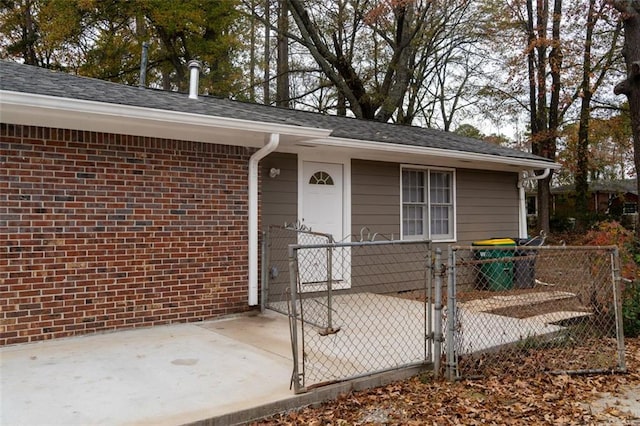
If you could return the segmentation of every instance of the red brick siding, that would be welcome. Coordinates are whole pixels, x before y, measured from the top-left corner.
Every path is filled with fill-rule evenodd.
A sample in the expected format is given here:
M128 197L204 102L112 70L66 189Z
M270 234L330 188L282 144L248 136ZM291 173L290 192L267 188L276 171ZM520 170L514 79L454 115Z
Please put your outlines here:
M247 170L251 150L240 147L99 133L1 124L0 134L0 345L19 343L105 330L200 320L247 310Z

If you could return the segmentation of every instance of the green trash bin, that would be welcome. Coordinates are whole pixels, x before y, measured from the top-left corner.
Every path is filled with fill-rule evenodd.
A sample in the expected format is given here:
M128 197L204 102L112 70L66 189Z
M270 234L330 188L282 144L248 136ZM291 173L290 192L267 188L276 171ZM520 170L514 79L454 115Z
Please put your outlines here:
M515 253L516 242L512 239L504 238L492 239L472 242L472 246L479 248L473 252L475 259L478 260L478 284L481 289L487 289L493 291L507 290L513 288L514 274L513 258ZM498 249L492 249L492 247L514 247L514 250Z

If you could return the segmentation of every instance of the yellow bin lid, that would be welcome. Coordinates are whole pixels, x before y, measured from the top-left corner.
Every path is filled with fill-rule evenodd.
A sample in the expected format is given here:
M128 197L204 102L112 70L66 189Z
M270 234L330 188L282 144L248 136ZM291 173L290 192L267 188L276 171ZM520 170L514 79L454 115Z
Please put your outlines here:
M512 239L508 238L500 238L496 239L489 239L485 240L475 241L471 244L474 246L515 246L516 242Z

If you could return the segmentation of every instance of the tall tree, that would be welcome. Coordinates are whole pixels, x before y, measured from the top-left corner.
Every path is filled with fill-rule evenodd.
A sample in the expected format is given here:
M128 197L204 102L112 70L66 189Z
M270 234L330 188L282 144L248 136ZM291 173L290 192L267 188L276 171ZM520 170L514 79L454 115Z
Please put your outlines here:
M558 161L563 166L557 175L557 182L561 184L573 184L578 173L578 157L583 154L582 150L577 149L578 144L582 143L584 139L588 140L589 145L587 149L588 153L586 160L587 175L589 181L606 180L622 180L633 173L633 144L630 125L628 108L623 108L618 114L605 118L590 118L587 138L578 135L583 129L579 121L564 126L561 132L558 156Z
M416 56L413 67L412 78L403 105L398 109L397 122L411 124L415 119L431 127L437 127L450 132L455 124L460 121L460 116L467 114L470 118L473 113L470 109L475 103L476 85L478 78L486 73L485 53L483 43L486 36L488 15L475 2L463 1L448 1L433 4L426 17L427 25L416 41Z
M110 0L69 1L65 0L1 0L0 28L8 42L4 56L22 58L25 62L47 67L54 67L94 77L131 84L135 84L138 79L142 43L148 41L150 45L147 82L163 88L185 90L188 85L187 63L192 59L201 59L205 66L201 86L205 92L227 96L236 91L240 74L232 60L238 45L237 36L232 30L237 18L236 1L198 0L179 2L168 0L136 0L125 2Z
M603 98L604 89L609 83L608 77L612 67L616 62L618 45L616 39L619 30L603 6L603 0L584 2L564 2L560 0L513 0L506 2L499 0L485 0L487 9L494 17L490 40L495 54L489 56L497 72L490 73L485 87L482 93L487 95L483 101L484 110L489 116L503 121L510 115L517 118L526 110L531 152L555 160L559 134L563 126L574 121L578 122L582 108L583 137L588 138L586 131L595 106L601 106L610 100L610 96ZM538 182L538 227L548 231L550 210L550 187L552 176ZM526 46L524 52L511 48L518 40ZM589 15L589 6L592 2L593 6Z
M589 138L590 133L589 129L591 120L591 105L594 94L605 80L606 73L610 71L616 57L621 26L617 25L612 28L608 28L604 25L597 26L608 17L605 1L589 0L586 15L586 25L583 49L582 74L579 90L581 91L578 135L576 156L577 166L575 173L576 203L576 210L579 228L583 228L586 224L586 215L588 211L589 164L591 156ZM593 46L594 36L599 41L601 46ZM598 28L599 36L593 34ZM600 55L595 51L602 50Z
M276 87L276 105L281 107L290 108L289 73L289 41L287 37L289 22L289 13L287 0L278 0L278 16L277 25L278 29L277 44L277 64Z
M413 47L412 42L425 22L421 19L431 3L426 3L421 10L416 10L416 6L413 2L401 1L389 1L387 10L377 10L368 15L369 25L388 45L391 57L384 73L381 84L368 91L365 77L359 74L355 64L349 60L338 40L335 32L326 35L319 30L319 26L310 13L309 3L299 0L288 0L292 14L300 33L299 42L307 48L327 77L346 98L351 110L356 117L384 121L388 121L400 104L409 82L409 70ZM364 23L363 10L354 10L354 14L360 14L357 24L352 30L357 31ZM390 30L382 26L391 25Z
M263 100L264 104L269 105L270 103L270 72L271 38L271 0L264 0L264 19L265 29L264 52L264 64L263 87Z
M476 4L467 0L383 0L375 2L364 0L339 0L328 2L317 0L287 0L296 26L289 34L292 41L305 48L308 55L313 57L317 71L317 90L323 90L327 81L335 88L335 113L346 114L347 108L355 117L410 124L415 120L450 127L455 113L469 104L460 100L469 91L467 73L480 68L475 66L479 61L469 62L469 52L475 51L470 46L481 31L475 16Z
M559 123L559 104L561 85L560 75L562 66L562 47L560 37L560 25L562 14L562 0L554 0L551 16L552 24L551 33L549 37L549 0L536 0L534 8L534 0L526 0L527 57L529 84L529 106L532 146L532 153L555 160L556 152L556 142ZM538 227L548 233L550 229L550 183L552 179L552 170L547 177L538 181ZM550 75L551 88L548 88L548 75Z
M328 12L320 2L306 2L302 0L288 0L291 12L299 32L295 40L306 47L324 74L344 97L351 111L356 117L387 122L401 105L411 78L411 69L415 55L415 39L424 28L426 12L433 2L397 0L388 0L372 8L366 2L352 1L349 10L352 16L347 27L337 28L335 22L330 22L320 15L321 10L340 17L338 22L346 24L344 2L337 2L338 14L332 9ZM368 68L364 62L359 64L355 61L350 48L358 37L367 32L374 42L372 53L369 57L374 65L369 75L365 70ZM345 29L349 31L339 36ZM376 46L380 41L384 45Z
M250 0L248 7L250 12L247 18L249 21L249 61L248 66L249 70L248 93L248 100L251 102L256 102L256 80L257 58L257 22L255 18L256 10L257 7L256 0Z
M27 64L48 68L64 68L71 64L77 63L75 56L79 54L77 48L80 41L79 37L82 30L82 16L75 2L67 2L63 0L0 0L0 58L19 58Z
M5 55L17 55L21 56L26 64L33 65L45 65L42 57L37 51L37 47L41 37L37 18L33 15L37 14L36 6L32 0L23 1L3 0L0 3L0 16L2 16L0 23L0 31L2 32L6 49Z
M624 43L623 54L627 68L627 78L615 86L614 93L617 95L625 95L628 100L631 119L631 125L634 143L634 159L637 183L637 190L640 195L640 0L610 0L610 2L619 12L624 25L624 33L625 39ZM636 232L640 237L640 226L636 226ZM638 209L640 212L640 199Z
M587 210L588 178L588 161L589 153L588 149L589 145L588 136L591 98L592 98L591 81L591 46L596 17L595 16L595 0L589 0L584 55L582 86L582 93L580 113L577 150L577 172L575 178L576 202L575 206L578 216L578 225L581 230L584 225L584 221Z

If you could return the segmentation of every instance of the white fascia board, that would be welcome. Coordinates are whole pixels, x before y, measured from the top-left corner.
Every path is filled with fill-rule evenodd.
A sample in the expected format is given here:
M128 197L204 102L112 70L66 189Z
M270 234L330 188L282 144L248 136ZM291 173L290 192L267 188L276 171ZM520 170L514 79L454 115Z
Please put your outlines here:
M87 114L172 123L179 125L189 125L241 130L264 133L276 134L283 134L307 138L321 138L328 137L332 130L287 125L198 114L101 102L10 91L0 90L0 112L5 111L12 106L61 111L83 115Z
M522 167L524 169L560 169L561 165L554 162L547 162L538 160L468 152L451 149L447 149L424 147L381 142L369 141L363 141L341 138L330 137L307 142L320 146L350 148L348 149L375 151L382 153L386 152L400 154L441 157L471 162L478 161Z

